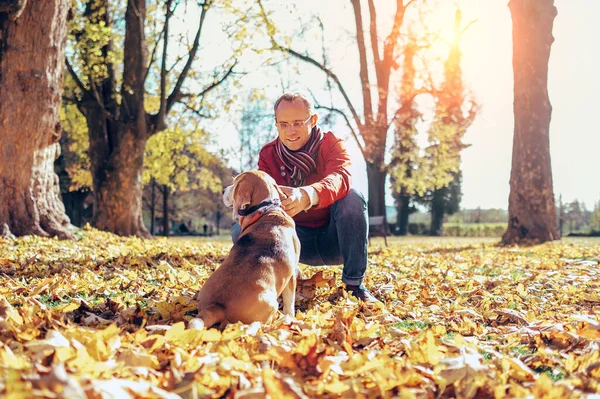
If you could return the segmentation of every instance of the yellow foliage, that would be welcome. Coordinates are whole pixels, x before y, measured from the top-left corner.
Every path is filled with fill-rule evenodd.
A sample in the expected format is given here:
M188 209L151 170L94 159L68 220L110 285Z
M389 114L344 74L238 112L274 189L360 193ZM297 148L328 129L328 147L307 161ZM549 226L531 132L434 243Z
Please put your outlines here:
M600 244L571 242L551 243L529 248L497 247L487 240L393 240L389 248L372 241L366 283L383 302L385 306L366 306L336 287L341 267L301 267L304 275L314 277L299 284L295 320L278 314L270 324L228 325L223 331L186 329L186 323L196 316L195 294L231 248L227 241L178 241L125 238L86 228L77 241L60 241L36 237L0 240L0 397L102 397L219 397L223 396L284 398L341 397L461 397L521 397L552 398L577 397L600 392L599 341Z

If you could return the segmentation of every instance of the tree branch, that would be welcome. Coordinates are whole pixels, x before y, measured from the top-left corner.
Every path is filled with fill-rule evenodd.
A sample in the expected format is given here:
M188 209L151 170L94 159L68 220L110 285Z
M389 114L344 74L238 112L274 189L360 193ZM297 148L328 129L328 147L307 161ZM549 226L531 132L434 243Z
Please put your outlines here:
M108 112L99 97L97 91L91 91L87 89L77 74L74 70L68 59L65 58L65 62L69 73L75 82L77 86L83 93L83 99L87 98L92 99L94 103L101 111L104 117L105 117L109 120L114 121L115 119L113 115ZM83 100L76 100L76 103L79 109L81 109Z
M87 89L74 70L68 59L68 58L65 57L65 62L68 70L71 76L80 90L84 93L84 97L86 95L92 97L92 94Z
M219 80L213 81L213 83L206 87L196 96L198 97L202 97L215 88L225 81L233 72L234 67L237 65L237 60L231 66L225 74Z
M354 129L351 124L350 121L347 116L344 112L334 107L329 107L316 104L315 107L317 109L325 109L331 112L334 112L342 116L346 122L348 127L350 130L364 158L366 159L366 155L365 150L363 146L358 139L359 136Z
M144 77L144 82L146 81L150 71L152 65L156 59L156 53L158 49L158 46L161 40L164 33L164 27L163 30L160 32L155 45L152 51L149 63L146 69L146 71Z
M363 125L358 114L339 79L332 71L311 57L300 53L290 48L279 45L271 33L269 33L273 49L287 53L303 61L313 65L320 69L335 82L347 105L353 117L356 124L360 129ZM268 30L270 32L273 25L267 16L261 0L256 0L260 8Z
M171 93L167 99L166 110L167 114L174 104L174 103L178 101L181 89L186 78L191 68L191 66L194 60L199 47L200 38L207 11L211 5L211 0L207 0L203 3L199 4L202 8L202 10L198 27L194 40L192 48L189 54L189 57L179 76L175 85Z
M365 124L369 125L373 120L373 110L371 94L366 53L366 48L363 29L361 7L360 0L351 0L354 9L356 30L357 43L359 52L360 72L360 77L362 89Z
M172 0L166 0L166 13L164 27L163 49L160 76L160 107L158 112L155 130L160 131L166 128L166 90L167 68L167 56L169 33L169 24L172 13L171 8Z
M378 66L381 61L380 59L379 50L377 30L376 9L373 0L368 0L369 9L370 15L370 31L371 41L373 56L375 61L375 65Z

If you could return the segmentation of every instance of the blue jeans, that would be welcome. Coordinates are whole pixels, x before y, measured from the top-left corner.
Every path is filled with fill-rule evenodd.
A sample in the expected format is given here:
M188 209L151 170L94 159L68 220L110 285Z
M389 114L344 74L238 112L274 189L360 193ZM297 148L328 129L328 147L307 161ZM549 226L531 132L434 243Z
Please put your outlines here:
M368 227L368 221L367 204L363 196L356 190L350 189L349 193L343 198L335 202L330 208L330 219L328 225L317 228L310 228L296 225L296 229L301 245L300 262L312 266L324 266L334 264L343 264L343 270L342 281L348 285L360 285L364 277L367 265ZM238 240L240 233L240 225L236 223L232 227L231 234L234 244Z

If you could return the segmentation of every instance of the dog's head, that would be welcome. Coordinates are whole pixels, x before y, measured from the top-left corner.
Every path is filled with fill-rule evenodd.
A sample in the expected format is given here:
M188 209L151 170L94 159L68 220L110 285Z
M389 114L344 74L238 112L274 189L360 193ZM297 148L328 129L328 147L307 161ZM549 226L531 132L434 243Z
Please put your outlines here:
M266 173L261 171L248 171L240 174L234 178L233 184L225 189L223 195L223 201L225 205L232 208L232 216L234 220L239 219L240 214L248 209L265 201L280 201L284 199L285 195L278 186L273 178Z

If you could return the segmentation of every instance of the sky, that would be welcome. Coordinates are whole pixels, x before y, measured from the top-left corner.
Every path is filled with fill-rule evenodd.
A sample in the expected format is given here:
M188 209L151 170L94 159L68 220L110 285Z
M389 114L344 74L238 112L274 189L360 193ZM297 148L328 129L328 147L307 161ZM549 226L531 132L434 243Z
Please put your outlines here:
M512 24L507 0L439 0L431 17L442 37L447 37L453 23L456 6L461 7L464 23L475 20L463 37L462 46L464 80L481 107L476 119L465 135L465 142L472 145L463 152L462 208L507 208L512 150L513 118ZM600 0L554 0L558 11L553 30L555 40L551 49L548 84L550 100L553 108L550 129L550 141L555 197L562 195L563 203L578 199L591 208L600 200L600 179L597 175L600 144L600 134L596 118L600 101L597 96L600 91L600 55L596 38L600 37L600 27L595 16L600 15ZM356 57L356 44L348 41L354 30L354 18L349 1L333 0L307 0L289 11L289 26L293 25L295 17L318 7L325 24L325 44L332 49L330 55L332 68L343 82L356 107L362 109ZM241 87L249 90L261 88L266 96L269 108L283 90L312 91L317 97L330 96L318 90L324 81L322 73L311 66L290 63L279 64L279 71L283 71L283 76L275 76L273 68L262 70L258 68L243 80ZM366 172L356 145L341 120L331 126L321 126L347 139L348 148L356 162L353 166L354 186L362 192L367 193ZM219 142L226 147L237 140L237 133L230 122L223 119L212 125L220 131ZM382 21L394 11L393 0L379 0L381 6L378 16ZM331 97L335 105L343 100L335 92ZM217 46L220 40L217 35L212 37L212 44Z

